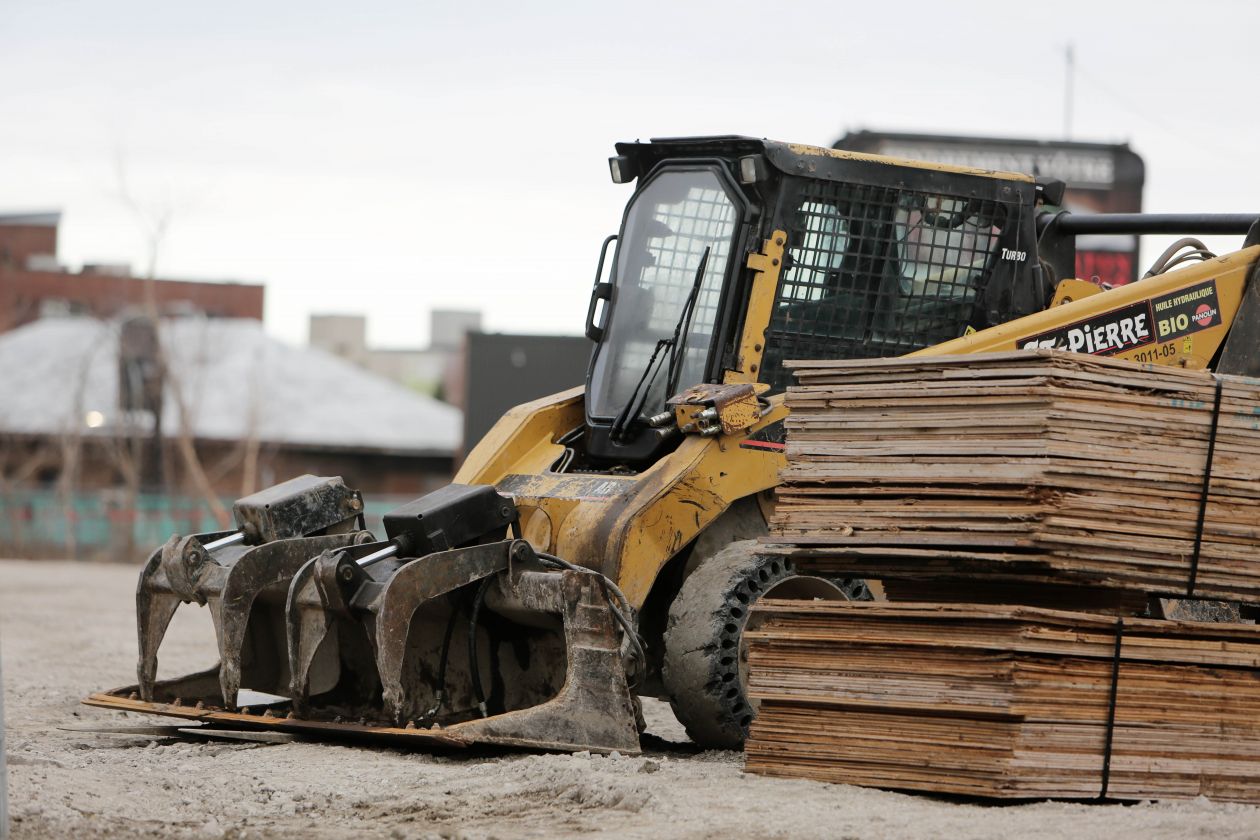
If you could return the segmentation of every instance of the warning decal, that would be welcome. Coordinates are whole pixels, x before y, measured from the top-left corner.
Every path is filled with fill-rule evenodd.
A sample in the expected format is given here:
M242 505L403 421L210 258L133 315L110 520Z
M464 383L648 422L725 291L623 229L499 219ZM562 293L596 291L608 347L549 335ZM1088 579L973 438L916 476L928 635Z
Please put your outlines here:
M740 448L782 452L785 448L785 425L783 420L778 420L757 431L739 444Z

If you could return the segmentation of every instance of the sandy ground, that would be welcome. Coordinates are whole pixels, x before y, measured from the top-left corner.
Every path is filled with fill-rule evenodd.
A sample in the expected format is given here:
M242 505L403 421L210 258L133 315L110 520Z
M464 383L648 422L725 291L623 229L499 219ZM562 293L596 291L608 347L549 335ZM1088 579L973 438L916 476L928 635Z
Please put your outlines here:
M771 779L744 774L739 753L658 750L637 758L577 755L439 756L397 750L298 743L262 746L151 740L58 730L92 721L122 723L124 715L80 706L77 700L90 691L133 682L135 653L133 599L136 568L118 566L46 562L0 561L0 652L3 662L13 838L119 838L128 837L231 838L261 837L499 838L573 836L604 832L626 838L698 837L971 838L1260 838L1260 808L1197 801L1104 806L1060 803L990 806L805 781ZM185 606L163 648L163 674L190 670L213 662L213 639L205 612ZM650 730L671 741L684 738L665 705L649 707Z

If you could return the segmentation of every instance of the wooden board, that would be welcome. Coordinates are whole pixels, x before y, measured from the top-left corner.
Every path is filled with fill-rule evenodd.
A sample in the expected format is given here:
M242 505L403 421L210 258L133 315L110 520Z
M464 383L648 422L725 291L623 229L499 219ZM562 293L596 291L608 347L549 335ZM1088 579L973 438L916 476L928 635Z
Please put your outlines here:
M760 707L745 748L747 771L889 788L1002 798L1096 798L1104 793L1104 764L1109 764L1104 795L1112 800L1207 798L1260 803L1260 629L1254 625L1158 621L1009 606L810 602L766 599L756 607L748 632L751 697Z
M1075 584L1147 593L1260 603L1260 381L1048 351L956 357L792 363L801 384L788 390L787 461L769 542L807 571L829 574L930 579L962 575L1008 582ZM1205 505L1201 503L1214 429ZM1221 408L1213 410L1219 380Z

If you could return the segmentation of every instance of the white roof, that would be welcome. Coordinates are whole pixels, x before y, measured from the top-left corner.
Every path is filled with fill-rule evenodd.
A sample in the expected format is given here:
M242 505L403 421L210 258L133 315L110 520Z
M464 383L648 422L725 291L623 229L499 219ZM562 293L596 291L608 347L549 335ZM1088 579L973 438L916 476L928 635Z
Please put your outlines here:
M179 387L195 438L238 441L253 436L266 443L398 452L402 454L450 455L459 447L462 421L460 410L375 375L318 349L293 347L266 336L259 321L248 319L209 319L188 317L163 321L161 335L169 369L163 413L164 434L174 436L182 426L179 405L171 388ZM45 318L0 336L0 432L37 434L110 434L118 419L118 324L86 318ZM87 419L93 411L103 415L105 425L90 430Z

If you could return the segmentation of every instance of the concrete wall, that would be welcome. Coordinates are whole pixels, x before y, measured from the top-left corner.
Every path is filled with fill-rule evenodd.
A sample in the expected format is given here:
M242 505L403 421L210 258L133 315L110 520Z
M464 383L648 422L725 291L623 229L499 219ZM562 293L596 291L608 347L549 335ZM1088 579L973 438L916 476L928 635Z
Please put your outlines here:
M482 316L479 310L453 310L435 309L430 312L430 343L430 348L457 351L463 346L465 334L481 330Z

